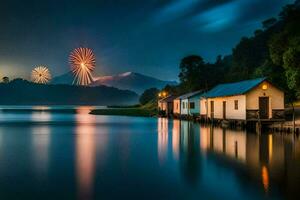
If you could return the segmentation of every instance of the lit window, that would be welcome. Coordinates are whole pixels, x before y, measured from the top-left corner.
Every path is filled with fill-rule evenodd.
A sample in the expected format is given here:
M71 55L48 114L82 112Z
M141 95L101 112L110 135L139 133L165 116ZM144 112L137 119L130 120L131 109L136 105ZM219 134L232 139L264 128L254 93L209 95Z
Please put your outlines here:
M238 110L238 100L235 100L234 102L234 106L235 110Z
M268 85L267 84L263 84L262 87L263 90L267 90L268 89Z

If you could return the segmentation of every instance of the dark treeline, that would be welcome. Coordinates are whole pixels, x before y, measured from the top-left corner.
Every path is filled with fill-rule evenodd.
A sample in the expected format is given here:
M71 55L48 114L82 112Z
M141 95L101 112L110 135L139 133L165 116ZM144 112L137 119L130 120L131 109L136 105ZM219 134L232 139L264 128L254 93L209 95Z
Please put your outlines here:
M188 56L182 59L180 65L180 72L179 77L180 81L180 85L176 87L166 86L165 90L174 94L180 94L201 89L207 90L216 85L222 83L231 82L260 77L267 77L276 85L285 91L288 100L293 100L300 97L300 0L298 0L293 4L285 6L276 18L271 18L262 22L262 28L254 32L253 36L249 37L243 37L237 45L233 49L231 55L225 56L218 56L214 63L206 63L202 57L197 55Z
M138 102L138 95L132 91L124 90L118 90L120 89L105 86L93 87L74 86L68 85L53 85L37 84L20 79L16 79L8 83L0 83L0 95L1 93L0 104L3 105L125 105L134 104Z

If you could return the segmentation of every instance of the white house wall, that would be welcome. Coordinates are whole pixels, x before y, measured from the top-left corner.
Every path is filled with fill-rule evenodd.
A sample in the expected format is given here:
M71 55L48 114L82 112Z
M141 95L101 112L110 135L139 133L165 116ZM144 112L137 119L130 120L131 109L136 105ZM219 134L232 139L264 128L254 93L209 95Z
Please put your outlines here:
M181 105L180 104L181 101L179 99L175 99L173 102L173 113L176 114L180 114L180 109Z
M189 104L193 102L195 106L194 109L189 108L189 115L199 115L200 113L200 106L199 101L200 103L200 98L196 96L189 99Z
M198 104L200 107L200 115L207 115L207 103L206 105L207 99L203 98L201 98Z
M188 99L182 99L181 102L181 114L183 115L187 115L188 113Z
M233 119L246 120L246 96L244 95L240 95L236 96L227 97L209 98L208 101L208 110L207 108L208 117L211 117L211 101L214 101L214 118L217 119L223 119L223 102L226 101L226 119ZM235 100L238 100L238 110L235 110L235 103L234 105ZM204 101L203 104L205 104Z

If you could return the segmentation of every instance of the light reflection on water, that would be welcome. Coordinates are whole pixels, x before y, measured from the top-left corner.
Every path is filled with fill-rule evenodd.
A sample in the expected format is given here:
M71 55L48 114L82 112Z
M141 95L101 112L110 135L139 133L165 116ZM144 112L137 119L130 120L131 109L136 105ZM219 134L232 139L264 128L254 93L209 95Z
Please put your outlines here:
M176 118L173 122L172 135L172 148L174 157L177 161L179 158L179 154L180 132L180 120L176 120Z
M288 198L294 198L295 193L300 185L300 140L298 136L275 133L265 133L261 135L253 133L248 133L244 130L233 130L207 126L201 126L185 121L174 120L172 131L172 146L174 157L179 158L181 154L186 154L185 150L197 145L195 141L190 142L195 136L194 127L198 126L199 130L195 135L199 134L199 146L203 156L209 157L212 156L219 160L218 165L226 167L230 166L238 167L240 179L248 178L252 181L256 183L257 189L262 188L265 194L264 198L269 197L275 197L280 194ZM168 123L167 121L159 120L159 123ZM160 124L159 127L166 127L166 124ZM167 140L162 144L168 144ZM206 173L204 169L201 173ZM160 140L158 144L162 145ZM182 150L180 153L178 149Z
M297 136L265 133L260 135L240 130L232 130L200 125L185 121L167 119L109 116L99 116L89 115L90 107L76 107L73 112L54 112L49 108L41 108L19 112L10 111L0 113L0 196L6 199L18 199L22 196L26 199L82 199L117 198L166 199L262 199L266 198L277 199L297 199L300 182L300 140ZM4 120L8 118L9 124Z
M78 182L78 190L80 199L88 199L92 198L93 190L94 178L95 174L96 150L95 131L96 127L94 125L96 118L94 115L88 115L90 108L88 107L80 107L76 110L78 114L75 118L78 125L76 127L76 171Z
M48 168L49 164L49 155L50 151L49 150L51 139L49 126L38 126L32 128L32 148L35 168L40 178L43 178L47 173Z
M161 162L162 162L166 159L168 146L168 119L166 118L159 118L158 121L158 156Z

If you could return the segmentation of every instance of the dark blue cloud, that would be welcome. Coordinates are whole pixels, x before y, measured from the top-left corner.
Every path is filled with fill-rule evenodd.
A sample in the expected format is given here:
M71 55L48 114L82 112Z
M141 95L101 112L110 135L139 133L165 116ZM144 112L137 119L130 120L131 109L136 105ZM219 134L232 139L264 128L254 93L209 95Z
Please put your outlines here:
M281 0L210 0L187 0L183 1L179 0L175 0L170 2L158 11L153 17L156 23L162 24L164 23L178 21L189 24L192 27L198 30L206 32L217 32L229 28L251 24L256 21L262 20L276 14L275 13L279 12L279 8L285 3L292 3L292 1L287 0L284 2Z
M239 5L235 2L231 2L212 8L200 13L192 18L192 24L193 24L198 27L196 28L201 31L214 32L222 31L222 30L227 28L231 26L235 23L237 22L237 14L239 10Z

